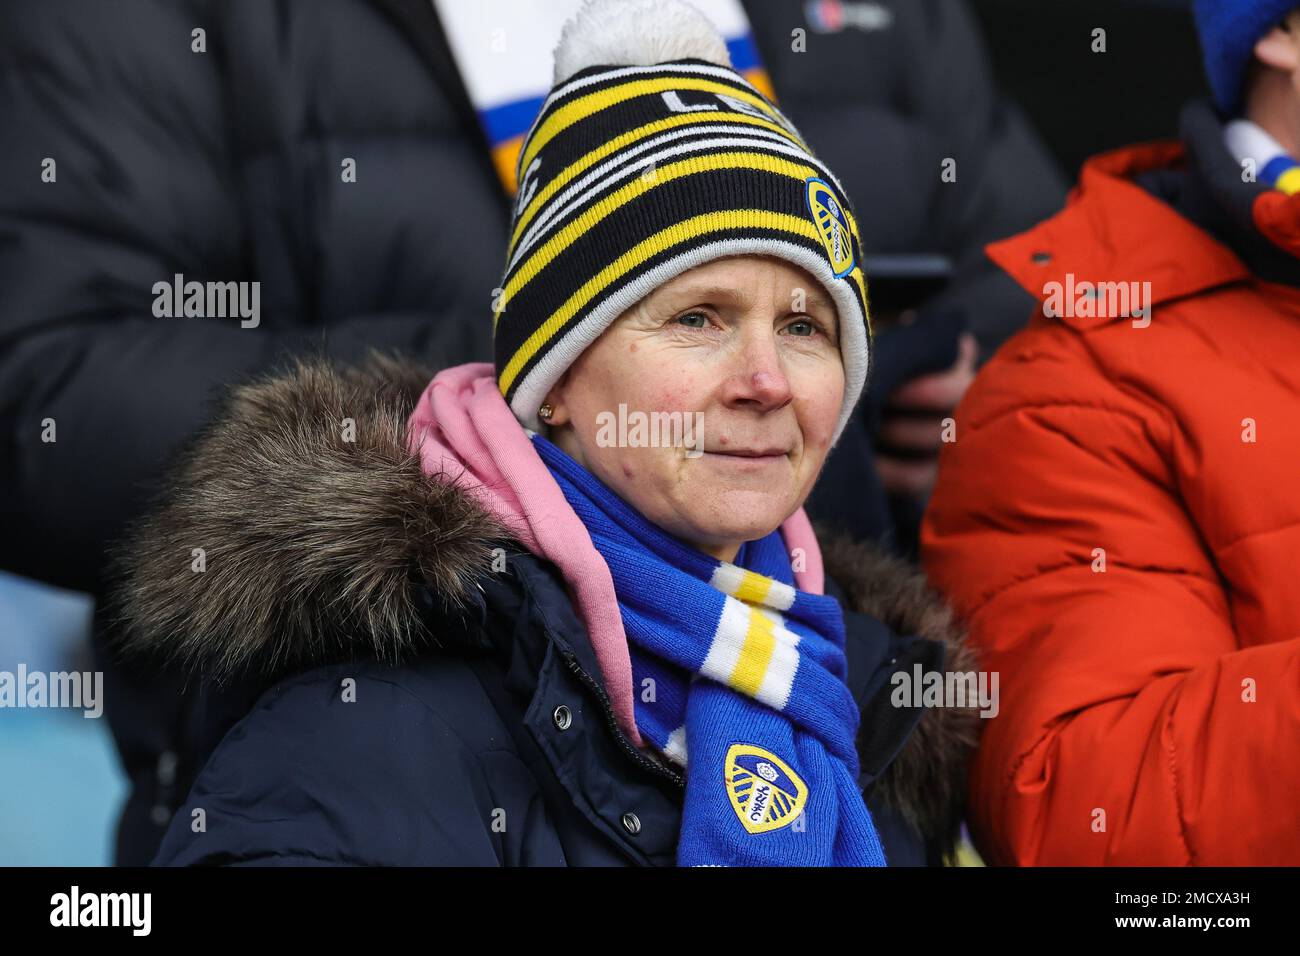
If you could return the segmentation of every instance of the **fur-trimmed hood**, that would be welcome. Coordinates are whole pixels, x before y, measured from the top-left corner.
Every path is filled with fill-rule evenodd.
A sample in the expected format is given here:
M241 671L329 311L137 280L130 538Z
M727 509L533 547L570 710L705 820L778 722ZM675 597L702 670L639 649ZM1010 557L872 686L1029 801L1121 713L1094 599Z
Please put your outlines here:
M286 371L234 388L213 424L194 440L155 509L134 528L117 551L119 585L114 601L125 653L155 656L218 682L251 674L268 681L293 669L360 655L396 662L409 652L437 642L427 627L420 596L432 593L450 612L476 602L477 579L491 564L492 549L510 540L502 526L460 488L427 478L406 444L406 422L432 372L408 361L374 356L362 368L342 367L321 360L299 361ZM964 810L965 762L976 738L978 718L971 709L929 708L879 782L888 800L924 833L953 834ZM852 609L873 616L898 633L918 635L946 645L946 670L974 670L974 664L950 613L911 568L862 544L821 536L826 572L843 588Z

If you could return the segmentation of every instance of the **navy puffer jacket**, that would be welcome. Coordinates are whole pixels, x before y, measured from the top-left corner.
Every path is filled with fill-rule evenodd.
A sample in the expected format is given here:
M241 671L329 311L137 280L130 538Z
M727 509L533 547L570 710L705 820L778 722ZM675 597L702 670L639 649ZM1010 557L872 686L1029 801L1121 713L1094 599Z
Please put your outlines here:
M203 766L157 853L159 864L672 865L684 792L681 775L633 746L616 726L591 645L556 567L522 550L464 491L425 477L405 447L405 421L428 375L388 360L359 370L313 363L234 391L226 414L196 442L162 506L139 526L127 551L127 586L122 599L133 653L155 654L194 675L202 704L194 710ZM892 707L890 673L973 667L948 614L910 572L859 545L842 542L825 549L830 590L845 603L849 684L862 710L860 780L891 864L934 864L952 849L962 811L966 759L973 741L975 717L969 709ZM357 441L342 440L338 422L353 418ZM194 571L194 548L203 548L203 571Z

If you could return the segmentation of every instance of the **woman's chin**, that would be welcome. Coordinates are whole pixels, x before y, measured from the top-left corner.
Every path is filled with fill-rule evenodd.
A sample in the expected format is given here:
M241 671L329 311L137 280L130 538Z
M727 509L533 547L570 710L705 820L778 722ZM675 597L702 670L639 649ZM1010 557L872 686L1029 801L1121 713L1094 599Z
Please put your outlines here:
M757 540L773 532L796 510L800 503L789 488L734 488L722 489L713 487L682 502L679 513L682 524L688 527L683 536L689 540L737 542Z

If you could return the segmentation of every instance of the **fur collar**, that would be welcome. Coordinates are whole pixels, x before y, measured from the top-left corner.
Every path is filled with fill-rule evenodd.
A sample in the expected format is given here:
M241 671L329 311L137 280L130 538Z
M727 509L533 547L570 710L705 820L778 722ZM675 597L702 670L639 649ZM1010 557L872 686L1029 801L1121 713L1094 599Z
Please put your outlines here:
M474 604L477 576L491 563L491 549L509 538L501 526L467 495L448 484L428 480L406 448L406 419L432 374L409 361L373 356L363 368L338 367L321 360L296 362L289 370L233 388L220 415L192 443L155 508L118 547L115 608L126 653L155 655L218 682L250 673L267 680L294 668L360 653L392 661L432 641L419 603L419 580L451 610ZM963 811L966 759L974 744L978 719L972 710L928 708L901 752L878 782L885 798L926 834L950 849ZM917 634L946 644L948 669L971 670L975 666L950 613L911 568L862 544L822 536L826 572L842 586L853 609L874 616L899 633Z

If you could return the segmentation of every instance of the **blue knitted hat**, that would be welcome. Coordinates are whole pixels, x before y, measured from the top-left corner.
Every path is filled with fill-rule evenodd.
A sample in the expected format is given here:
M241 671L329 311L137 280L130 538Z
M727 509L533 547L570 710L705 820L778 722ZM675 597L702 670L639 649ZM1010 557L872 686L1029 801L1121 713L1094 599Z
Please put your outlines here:
M1300 0L1194 0L1194 14L1208 79L1217 105L1227 115L1238 113L1246 68L1252 56L1255 43L1283 20L1290 11L1300 6Z

